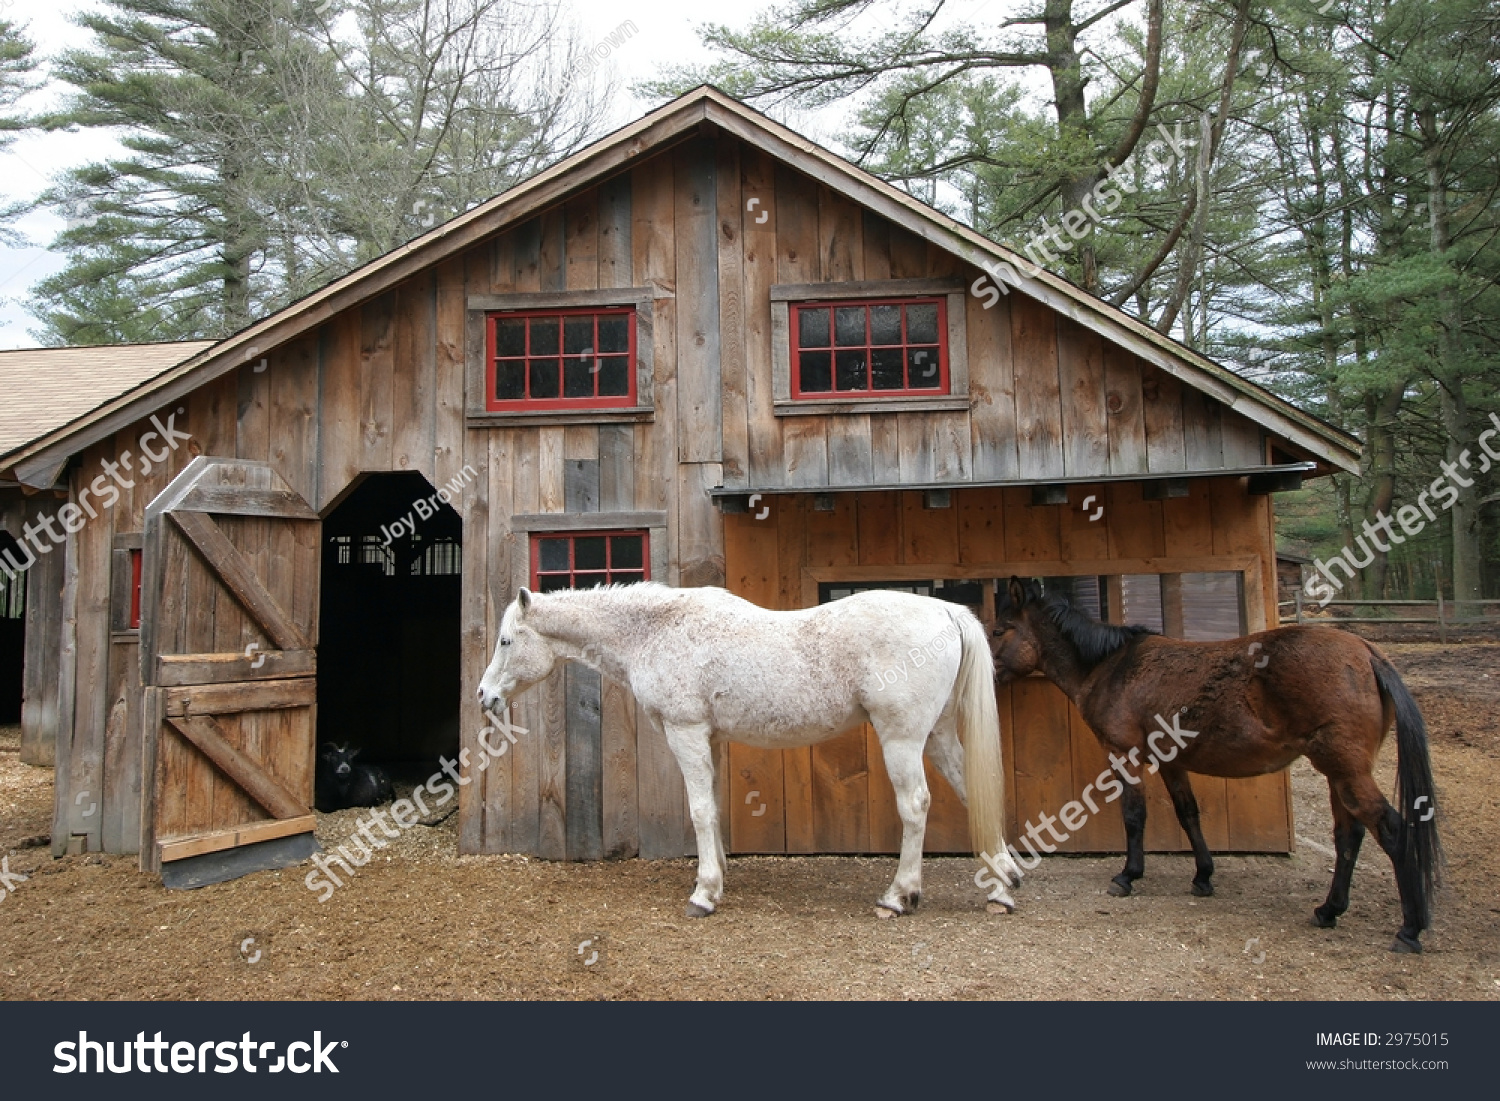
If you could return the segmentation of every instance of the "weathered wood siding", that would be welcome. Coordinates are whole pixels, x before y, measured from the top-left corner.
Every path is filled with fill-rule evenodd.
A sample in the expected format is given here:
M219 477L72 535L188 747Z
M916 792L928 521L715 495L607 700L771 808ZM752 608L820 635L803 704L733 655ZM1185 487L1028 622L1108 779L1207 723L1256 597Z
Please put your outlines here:
M719 285L723 384L721 404L724 486L745 488L884 485L899 482L962 482L1025 478L1040 482L1111 475L1166 474L1263 465L1266 451L1260 427L1084 328L1016 291L985 307L994 298L963 294L966 359L969 379L968 408L935 412L875 412L864 409L819 416L798 415L771 392L773 342L768 328L772 285L948 277L967 289L982 273L745 144L727 137L719 139Z
M748 513L724 517L729 589L768 607L792 609L816 603L819 583L975 579L1082 574L1105 575L1234 571L1243 573L1247 627L1262 630L1276 615L1269 498L1248 496L1238 478L1195 480L1189 497L1148 502L1135 482L1075 486L1069 504L1033 506L1026 488L960 489L949 508L925 509L922 493L906 491L834 495L832 511L816 511L810 495L779 496L763 521ZM899 847L900 824L874 732L868 728L810 749L776 751L731 745L729 777L730 848L739 852L892 851ZM1042 813L1056 813L1110 764L1070 701L1047 681L1033 677L1001 691L999 701L1006 772L1009 835ZM1219 850L1289 852L1292 838L1286 773L1243 781L1193 776L1208 844ZM926 848L934 852L969 852L965 812L947 784L929 767L932 806ZM1159 777L1148 777L1148 846L1158 850L1189 849ZM1094 816L1061 847L1065 851L1123 851L1124 834L1117 810ZM1092 493L1106 511L1096 523L1079 504Z
M1223 518L1178 501L1141 503L1139 485L1111 485L1109 507L1153 517L1150 531L1064 523L1065 509L1034 510L990 492L944 514L890 495L881 515L841 497L838 511L791 523L781 503L774 524L722 518L705 493L712 486L835 486L1015 478L1050 479L1216 469L1262 462L1260 429L1015 293L987 311L978 297L963 296L970 401L954 409L788 416L773 398L771 289L775 284L942 277L971 283L977 271L733 138L698 137L656 154L441 263L286 345L256 351L243 366L194 392L176 416L194 439L123 492L120 503L70 541L62 583L60 723L64 731L55 844L81 832L90 849L133 850L139 833L141 789L137 634L111 629L122 542L140 534L144 507L196 453L265 460L325 516L362 473L412 469L442 487L470 464L481 476L452 502L463 519L462 745L475 757L484 723L472 696L530 548L515 518L586 513L663 513L666 538L653 545L653 576L670 584L725 584L726 530L739 548L727 584L770 607L800 606L803 567L930 563L937 578L968 561L1000 561L956 517L992 514L1010 543L1004 562L1149 557L1198 539L1217 555ZM517 702L514 719L530 733L461 789L460 844L464 852L526 851L550 858L690 854L695 845L680 777L664 742L621 687L569 669ZM464 381L478 350L472 296L581 292L615 288L644 289L650 308L637 336L651 350L650 413L471 417ZM895 813L868 792L881 773L867 743L786 755L776 780L747 789L737 769L728 796L736 848L893 849ZM75 494L151 427L145 421L86 451L72 474ZM1264 499L1226 502L1244 510L1236 554L1269 553L1270 513ZM930 840L935 847L962 847L963 815L939 796ZM783 802L749 821L743 798L750 789ZM1008 702L1008 730L1031 727Z

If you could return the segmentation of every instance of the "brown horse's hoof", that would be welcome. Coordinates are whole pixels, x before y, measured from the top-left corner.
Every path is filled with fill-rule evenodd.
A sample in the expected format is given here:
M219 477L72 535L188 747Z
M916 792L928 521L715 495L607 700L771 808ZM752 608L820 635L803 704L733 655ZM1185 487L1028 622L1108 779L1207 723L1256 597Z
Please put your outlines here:
M1201 897L1211 897L1214 893L1214 889L1211 883L1202 883L1194 882L1191 888L1191 892L1194 896Z
M1123 883L1118 880L1112 880L1107 890L1109 895L1115 897L1128 897L1132 892L1132 886L1127 882Z
M1417 939L1398 932L1396 938L1391 947L1391 951L1396 953L1419 954L1424 950Z
M685 908L684 912L684 916L690 918L703 918L711 915L713 911L702 907L695 903L689 902Z
M1323 912L1321 908L1313 910L1311 922L1314 926L1327 929L1336 927L1338 918L1337 914L1331 914Z

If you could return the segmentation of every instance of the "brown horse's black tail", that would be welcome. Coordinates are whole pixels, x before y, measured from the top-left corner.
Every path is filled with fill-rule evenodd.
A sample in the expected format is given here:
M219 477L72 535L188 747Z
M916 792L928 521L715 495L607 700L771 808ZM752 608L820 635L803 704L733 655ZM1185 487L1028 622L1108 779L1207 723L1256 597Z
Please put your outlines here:
M1382 695L1392 703L1396 716L1397 768L1397 797L1399 817L1397 872L1412 889L1412 896L1418 901L1422 928L1429 926L1432 896L1440 880L1442 857L1436 821L1436 797L1430 761L1425 721L1415 701L1396 670L1385 657L1372 649L1372 667Z

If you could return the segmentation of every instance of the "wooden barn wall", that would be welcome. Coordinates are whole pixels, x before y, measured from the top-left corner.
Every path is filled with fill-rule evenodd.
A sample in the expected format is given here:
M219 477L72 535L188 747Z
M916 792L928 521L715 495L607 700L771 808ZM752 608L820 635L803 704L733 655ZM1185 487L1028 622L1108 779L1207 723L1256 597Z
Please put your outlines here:
M1015 290L986 310L986 298L964 295L970 407L955 411L788 415L775 406L772 390L771 285L950 277L969 287L982 272L742 142L725 136L719 140L719 292L722 317L722 463L726 487L883 485L904 482L1030 479L1041 481L1114 475L1177 473L1261 465L1266 461L1262 430L1253 422Z
M135 850L141 802L137 634L111 628L129 540L141 532L144 507L196 453L267 461L325 516L362 473L413 470L442 487L471 466L481 477L452 502L464 520L461 733L472 760L485 724L473 696L529 545L513 516L573 512L665 512L670 535L658 579L673 584L724 584L726 525L704 491L716 485L853 485L887 481L1157 473L1260 463L1260 430L1014 292L990 311L966 295L970 410L779 417L772 401L770 288L777 283L974 275L947 255L735 140L700 136L651 157L346 312L292 343L259 352L182 403L176 424L194 435L163 467L136 473L119 504L70 540L64 567L59 719L63 737L54 846L82 833L88 849ZM681 780L662 737L645 722L625 689L570 668L518 701L513 719L529 733L461 788L460 843L463 852L531 852L545 857L678 856L696 851ZM465 415L466 312L470 295L650 287L654 409L651 420L546 417L495 424ZM816 769L854 791L863 784L861 758L834 747L807 754L808 775L788 777L775 793L812 805ZM89 449L71 468L75 494L151 428L146 420ZM854 846L894 844L884 809L845 827L825 800L820 820ZM758 530L759 550L795 562L817 542L811 532L780 521ZM856 562L908 561L902 538L872 522L856 553ZM743 555L735 589L779 607L796 606L774 565L751 584ZM1007 511L1021 545L1053 521ZM767 828L780 814L745 819L746 807L730 800L734 830ZM1180 501L1149 504L1167 541ZM933 836L955 838L962 816L940 807ZM1216 539L1203 515L1182 519L1183 538ZM1247 522L1269 539L1268 511ZM804 852L811 834L786 839L786 848ZM1120 484L1109 499L1141 490ZM728 523L745 540L744 517Z
M950 509L926 509L921 492L901 491L835 495L833 512L815 511L808 495L777 497L764 521L748 513L724 517L729 589L768 607L795 609L816 602L818 582L992 577L1016 574L1187 572L1244 569L1246 617L1252 631L1275 621L1275 587L1269 498L1246 495L1240 479L1195 479L1189 498L1147 501L1138 483L1075 486L1070 505L1033 506L1027 489L957 489ZM891 851L899 845L900 824L874 732L868 728L818 746L779 752L731 745L729 779L730 848L739 852ZM1071 703L1047 681L1034 677L1001 691L999 700L1007 784L1008 837L1044 812L1054 814L1109 765L1107 758ZM1194 776L1206 839L1216 850L1280 852L1291 848L1289 789L1285 772L1246 781ZM928 767L933 799L927 842L929 852L968 852L966 816L950 787ZM1159 777L1149 777L1147 845L1156 850L1189 849ZM1124 837L1119 812L1112 807L1072 835L1064 851L1123 851ZM1105 514L1097 523L1078 505L1091 492L1104 502Z

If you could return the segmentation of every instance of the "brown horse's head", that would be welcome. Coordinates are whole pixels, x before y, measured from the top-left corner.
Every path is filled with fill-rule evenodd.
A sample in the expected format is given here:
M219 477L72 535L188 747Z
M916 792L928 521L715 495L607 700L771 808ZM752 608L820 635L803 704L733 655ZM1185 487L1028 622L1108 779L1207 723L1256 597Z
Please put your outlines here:
M1034 617L1042 611L1043 593L1039 582L1012 577L1008 585L997 591L993 652L997 681L1002 684L1030 675L1040 666L1043 646Z

